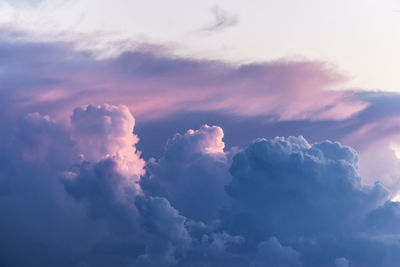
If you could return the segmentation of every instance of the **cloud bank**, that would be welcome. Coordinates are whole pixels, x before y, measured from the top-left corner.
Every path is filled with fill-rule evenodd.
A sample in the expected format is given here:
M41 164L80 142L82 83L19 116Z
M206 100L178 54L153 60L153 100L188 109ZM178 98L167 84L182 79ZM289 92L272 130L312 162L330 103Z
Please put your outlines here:
M234 65L219 61L207 61L179 58L157 51L139 50L127 52L115 58L97 59L91 52L74 50L71 44L20 42L0 41L0 122L4 129L0 133L0 265L5 266L303 266L396 266L400 259L399 225L400 205L391 200L398 192L398 160L387 145L400 136L397 122L400 116L398 95L373 92L329 91L344 78L325 63L281 60L274 62ZM144 152L160 151L144 158ZM353 144L361 156L352 148L343 144ZM168 136L164 143L159 135ZM342 141L321 141L327 139Z
M12 103L18 110L22 110L26 113L42 111L56 118L62 117L67 121L66 113L76 107L90 103L97 105L105 102L116 105L122 104L127 105L134 114L143 119L155 119L185 111L222 111L243 116L267 115L272 118L281 120L296 119L310 119L314 120L329 119L337 120L347 118L363 109L365 104L352 97L352 93L327 90L338 85L344 78L324 62L279 60L274 62L235 65L220 61L195 60L176 57L147 49L143 46L139 50L126 52L115 58L98 60L92 52L74 50L72 44L64 43L41 43L10 41L2 40L0 44L1 72L0 80L3 101Z
M337 142L308 143L303 137L293 137L255 140L243 150L234 148L225 151L221 127L204 125L199 129L176 135L169 140L161 157L144 161L136 148L138 137L133 133L134 119L126 106L105 105L90 105L74 109L69 124L63 124L38 113L29 114L19 120L15 127L9 127L4 131L0 161L0 210L3 216L0 225L0 262L6 266L55 266L263 266L267 265L282 266L396 266L400 249L398 238L400 206L389 199L390 193L380 182L371 186L363 184L359 173L358 158L356 151Z

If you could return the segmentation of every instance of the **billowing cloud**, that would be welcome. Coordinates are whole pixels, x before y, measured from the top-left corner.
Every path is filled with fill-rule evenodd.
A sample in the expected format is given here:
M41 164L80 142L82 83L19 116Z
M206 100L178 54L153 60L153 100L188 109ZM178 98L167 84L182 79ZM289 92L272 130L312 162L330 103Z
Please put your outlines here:
M298 252L289 247L282 246L276 238L274 236L267 241L262 242L258 245L257 254L255 258L254 262L251 263L250 267L274 266L279 267L298 267L302 266L300 262L300 256Z
M134 175L138 176L143 174L144 161L140 157L140 152L136 151L135 146L138 141L137 136L132 133L134 128L135 121L129 110L126 106L113 106L109 105L95 106L90 105L83 108L76 108L71 118L71 129L72 138L77 144L79 150L82 154L83 159L94 162L109 158L113 159L120 171L126 175Z
M388 193L382 185L376 183L372 188L362 185L361 178L358 174L358 157L355 151L338 143L327 142L311 145L303 138L288 137L288 139L278 138L271 140L258 140L253 143L243 152L236 155L230 170L233 177L232 182L227 187L227 191L234 200L233 214L226 220L234 232L244 234L256 239L265 238L273 234L279 238L283 237L287 238L296 235L307 235L326 231L333 233L361 224L366 213L379 205L386 198ZM249 225L242 229L244 223Z
M215 219L219 209L229 201L228 197L224 191L224 187L230 180L228 169L230 156L223 151L224 145L222 140L223 136L223 132L220 127L204 125L198 130L188 130L184 135L176 134L167 144L164 156L158 160L149 160L147 167L148 173L140 182L147 194L165 197L170 201L172 205L180 210L182 214L189 218L208 222Z
M152 234L152 238L154 239L146 249L146 254L139 256L135 266L170 266L175 265L179 262L176 257L182 257L186 250L190 248L192 240L189 233L184 225L186 218L180 215L177 210L175 210L165 198L151 197L147 199L138 198L136 204L143 219L143 223L146 228L146 230Z
M399 220L400 222L400 202L386 202L385 204L370 213L367 218L367 225L375 231L386 233L391 233L396 234L400 233Z
M68 266L260 266L271 264L275 266L368 266L395 266L400 248L397 238L399 214L397 203L389 201L389 192L379 182L373 186L364 185L359 175L358 156L355 150L336 142L309 143L302 137L257 139L244 150L238 148L226 150L223 140L224 132L220 127L204 125L198 129L175 135L169 140L161 157L144 162L135 148L139 138L133 133L134 119L126 106L100 105L75 108L68 123L60 123L49 116L32 113L25 116L2 133L4 137L0 157L0 210L4 217L0 224L1 263L5 265L29 266L33 263L43 266L63 265ZM135 166L128 173L121 165Z
M395 138L400 137L397 122L400 115L397 96L377 93L359 94L347 91L329 91L343 79L327 63L304 61L283 61L235 65L219 61L206 61L175 57L161 52L139 50L127 52L115 58L98 59L90 52L79 52L67 43L30 43L2 41L0 45L0 122L3 127L0 136L0 265L23 266L264 266L397 266L400 259L399 220L399 203L391 200L396 193L398 167ZM381 165L365 179L357 151L343 144L353 144L361 153L361 164ZM370 183L375 175L377 180L391 175L394 184L382 182ZM391 156L376 159L392 143ZM161 151L144 159L140 151ZM273 137L277 135L301 135L303 130L309 142L303 137ZM165 146L157 137L159 133L169 138ZM328 138L342 142L320 141ZM138 137L147 142L142 147ZM394 168L385 173L390 163ZM218 122L227 126L223 131Z

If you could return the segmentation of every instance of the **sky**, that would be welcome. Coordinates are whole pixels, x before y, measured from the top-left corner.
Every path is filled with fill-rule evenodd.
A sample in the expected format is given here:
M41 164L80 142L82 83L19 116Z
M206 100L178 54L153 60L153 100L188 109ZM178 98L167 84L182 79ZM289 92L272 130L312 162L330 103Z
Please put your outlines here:
M320 1L316 0L296 1L287 0L279 1L264 1L256 0L248 2L227 0L186 1L178 0L163 1L155 0L146 1L66 0L2 0L0 4L1 10L0 26L29 32L38 38L63 39L78 39L82 46L91 48L108 46L106 54L115 53L115 46L107 43L132 41L147 42L157 45L167 46L176 54L199 58L222 59L238 63L243 62L274 60L282 58L305 58L311 60L321 60L333 63L348 76L349 80L346 86L350 88L391 91L399 92L400 82L397 76L398 62L400 61L398 28L400 27L400 4L395 0L356 0ZM223 21L223 27L215 27L219 21ZM82 34L91 37L80 38Z
M400 5L397 1L352 0L258 1L197 1L13 0L0 0L0 266L226 266L255 267L268 266L395 267L400 259L400 82L398 78Z

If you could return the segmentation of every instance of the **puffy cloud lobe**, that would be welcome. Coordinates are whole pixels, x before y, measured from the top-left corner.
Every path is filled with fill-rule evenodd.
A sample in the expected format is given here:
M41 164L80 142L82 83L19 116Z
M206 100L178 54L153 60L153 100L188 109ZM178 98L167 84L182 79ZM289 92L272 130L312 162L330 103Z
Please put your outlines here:
M368 226L373 230L381 233L392 234L396 234L400 233L400 202L396 202L388 201L388 202L369 213L367 219L366 217L366 222Z
M134 198L138 193L137 185L122 175L117 170L116 164L112 159L107 159L94 164L85 162L79 165L78 169L73 172L74 175L70 178L65 179L64 183L66 192L79 201L83 201L87 206L89 216L95 219L104 219L111 222L114 229L119 229L130 228L134 223L135 210L133 204Z
M370 187L362 185L361 180L358 174L357 155L354 150L336 143L327 142L311 145L306 142L304 138L289 137L288 139L278 138L271 140L260 139L251 144L245 151L240 153L235 156L230 170L233 177L232 183L227 186L227 191L234 201L231 217L227 221L235 232L247 234L255 238L260 238L264 236L274 234L280 236L306 235L314 233L342 231L360 224L365 214L387 199L388 194L385 188L380 184Z
M157 161L155 160L150 161L147 166L148 174L141 181L141 185L143 189L147 194L165 197L185 216L191 219L199 220L209 222L216 218L219 207L220 208L228 202L228 197L224 191L224 186L228 183L230 179L228 171L229 155L224 153L223 132L220 127L204 125L198 130L189 130L183 135L178 134L168 141L165 153L163 157Z
M173 155L177 153L197 153L201 152L209 154L222 153L225 145L222 139L224 135L223 130L217 126L212 126L204 125L198 130L188 130L183 136L179 134L175 135L175 137L167 143L167 152Z
M90 105L83 108L76 108L71 118L71 135L77 146L77 150L83 154L84 161L75 165L70 171L66 172L66 178L64 182L66 191L77 200L83 200L87 204L89 215L96 219L103 219L111 223L112 229L130 229L134 224L136 214L133 203L135 197L142 192L138 184L140 177L144 172L143 168L145 163L140 157L140 153L136 151L135 146L138 140L137 136L133 134L134 119L129 110L126 106L114 106L110 105L94 106Z
M146 239L146 252L138 257L134 266L242 266L247 265L247 259L241 255L240 250L235 252L234 248L238 249L243 241L243 238L239 236L232 236L224 232L220 231L211 225L207 225L201 222L189 220L178 212L165 198L155 197L145 197L141 196L136 199L135 205L138 209L139 215L139 219L142 223L148 235Z
M166 266L175 265L177 262L177 257L182 257L184 252L190 248L191 242L191 238L184 224L186 219L184 216L179 215L178 211L173 208L166 199L157 197L142 198L138 197L136 201L136 206L138 209L144 224L148 232L150 232L153 239L147 248L146 254L139 256L139 257L136 263L137 266Z
M289 247L284 246L283 247L275 237L271 237L268 241L265 241L259 244L257 250L257 254L254 261L251 263L250 267L276 266L277 267L298 267L302 266L300 259L300 254L295 250Z
M141 198L139 197L135 202L138 209L144 220L144 224L149 231L159 237L163 237L168 240L170 240L175 244L182 246L186 246L190 245L191 240L189 235L184 225L186 218L180 215L179 215L178 211L174 209L166 199L158 197Z
M206 241L210 242L210 243L207 248L207 253L216 254L222 253L227 249L229 245L235 244L239 244L243 242L243 238L240 236L232 236L224 232L215 232L217 233L212 233L208 235L203 235L202 240L202 242Z
M143 169L145 162L140 157L140 152L136 151L135 146L138 141L137 136L133 134L134 125L135 121L128 108L122 105L118 106L106 105L96 106L89 105L85 107L75 109L71 119L72 137L77 143L79 150L83 155L85 160L96 162L104 159L111 158L115 161L120 172L126 175L141 175L144 173Z

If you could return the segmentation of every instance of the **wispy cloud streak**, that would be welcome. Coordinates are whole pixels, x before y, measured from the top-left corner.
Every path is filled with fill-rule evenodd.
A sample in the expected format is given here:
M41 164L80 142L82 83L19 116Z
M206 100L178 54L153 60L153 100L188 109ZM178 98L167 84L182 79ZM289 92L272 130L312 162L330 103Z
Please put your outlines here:
M212 32L219 32L236 25L239 23L239 19L238 15L232 14L223 9L222 9L218 7L213 7L212 12L214 19L214 23L209 26L204 28L203 31Z

